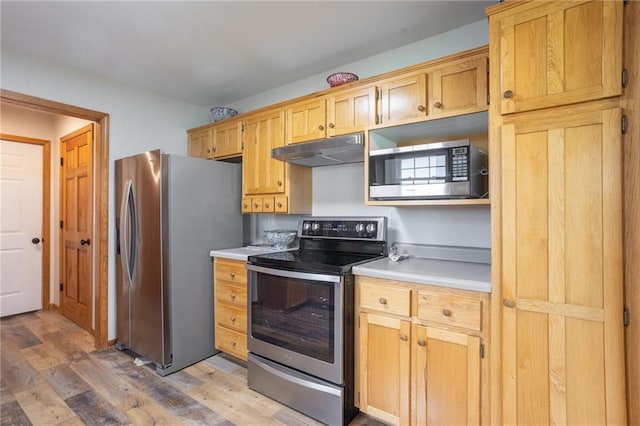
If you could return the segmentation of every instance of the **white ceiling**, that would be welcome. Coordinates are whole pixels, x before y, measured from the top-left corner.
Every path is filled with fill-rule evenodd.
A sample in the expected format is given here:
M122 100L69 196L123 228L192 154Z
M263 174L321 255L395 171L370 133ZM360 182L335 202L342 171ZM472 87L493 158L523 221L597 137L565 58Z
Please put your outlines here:
M327 71L485 18L484 9L494 1L296 1L14 1L0 0L1 47L21 51L194 104L204 106L225 105L284 84Z

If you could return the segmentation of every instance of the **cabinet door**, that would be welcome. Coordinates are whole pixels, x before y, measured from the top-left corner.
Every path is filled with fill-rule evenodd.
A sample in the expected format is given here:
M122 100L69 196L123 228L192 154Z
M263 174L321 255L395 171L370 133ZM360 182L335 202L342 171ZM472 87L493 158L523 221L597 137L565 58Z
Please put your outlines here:
M623 337L622 158L619 109L597 109L593 107L571 107L516 116L501 128L502 211L500 237L502 241L502 332L503 424L626 424Z
M430 73L429 80L430 88L429 92L430 96L429 116L433 118L464 114L486 110L488 105L488 80L487 67L488 59L485 55L481 57L464 60L443 68L437 69Z
M377 124L376 91L376 86L370 86L337 93L329 97L327 104L327 136L333 136L361 132L367 127Z
M396 78L381 82L381 107L382 117L381 122L386 124L426 117L428 112L426 107L427 103L427 77L425 73L418 73L407 76L399 76Z
M243 124L241 120L235 120L228 123L215 126L212 130L213 136L213 146L214 158L219 159L232 157L242 155L242 136Z
M285 190L285 163L271 158L271 149L284 145L284 111L279 109L268 113L248 118L246 122L245 135L245 148L243 154L243 195L274 194L283 194Z
M412 425L480 425L480 376L481 372L480 359L480 337L414 324L414 337L412 343L412 352L413 366L412 370L415 393L415 413L412 413Z
M288 144L320 139L326 137L326 100L323 98L297 103L287 108L287 142Z
M188 156L207 159L213 159L213 142L210 128L197 131L188 134Z
M365 313L360 313L360 342L360 410L392 424L399 425L405 425L409 424L410 408L410 338L411 330L410 321L384 316Z
M623 1L555 1L538 3L534 2L511 9L495 16L496 22L491 21L491 25L497 25L499 37L495 41L500 57L500 78L501 110L503 114L569 104L613 96L621 94L622 50L622 23Z

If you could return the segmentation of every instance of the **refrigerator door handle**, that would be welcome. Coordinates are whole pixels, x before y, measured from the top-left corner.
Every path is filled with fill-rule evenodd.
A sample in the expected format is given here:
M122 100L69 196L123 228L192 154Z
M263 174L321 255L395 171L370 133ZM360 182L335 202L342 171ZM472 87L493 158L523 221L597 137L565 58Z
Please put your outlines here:
M121 202L120 217L120 230L122 234L121 239L121 256L123 269L125 270L125 276L127 280L127 286L132 287L132 277L135 258L135 240L134 236L135 228L135 212L133 192L133 184L132 180L126 180Z

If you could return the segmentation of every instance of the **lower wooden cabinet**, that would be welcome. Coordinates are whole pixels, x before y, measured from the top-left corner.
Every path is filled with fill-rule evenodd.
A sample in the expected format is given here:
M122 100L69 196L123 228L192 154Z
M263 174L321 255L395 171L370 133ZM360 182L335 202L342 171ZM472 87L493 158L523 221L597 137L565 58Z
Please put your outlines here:
M488 380L488 360L484 358L488 312L489 294L359 276L356 279L356 290L359 313L359 323L356 332L357 349L356 372L357 398L360 410L391 424L402 425L471 425L488 424L488 388L482 383Z
M245 261L215 258L214 263L214 290L215 342L216 348L223 352L245 361L247 360L247 277Z

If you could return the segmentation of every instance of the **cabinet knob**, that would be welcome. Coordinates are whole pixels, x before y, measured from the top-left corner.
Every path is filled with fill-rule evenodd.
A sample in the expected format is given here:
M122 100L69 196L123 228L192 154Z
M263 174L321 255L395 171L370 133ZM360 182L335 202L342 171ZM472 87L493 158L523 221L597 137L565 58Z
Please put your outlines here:
M256 203L254 203L254 208L256 208L257 209L259 205Z
M318 128L321 132L322 131L324 130L324 126L323 125L319 125Z
M452 313L451 311L447 309L443 309L442 314L445 316L449 317L453 314Z
M231 344L231 346L235 348L236 346L236 341L232 341Z
M434 107L439 109L442 108L443 105L442 104L440 101L436 101L433 105Z
M402 334L401 336L400 334L400 340L402 341L406 341L408 340L408 336L406 334Z
M284 185L283 184L282 181L277 181L277 185L280 186Z
M417 109L421 112L424 112L426 110L425 106L421 105L419 105Z
M277 205L278 208L282 208L283 206L284 205L280 202L278 202Z
M236 295L235 293L231 293L230 296L231 300L235 300L236 296Z
M235 323L236 322L236 318L235 316L231 316L230 319L232 323Z
M383 305L386 305L387 303L387 299L382 297L380 298L379 299L379 303Z
M245 209L245 210L249 208L249 205L245 203L243 203L243 209Z
M211 149L207 149L206 151L207 155L209 153L211 153Z
M508 90L504 92L503 97L509 99L507 98L511 98L513 96L513 92L510 90Z
M230 272L230 276L232 279L235 278L236 274L235 272Z
M422 347L426 346L426 344L425 340L419 339L417 342L418 345Z
M212 149L215 154L216 151L216 147L213 147Z
M268 203L266 203L264 204L265 208L269 209L270 208L270 204Z
M329 128L334 129L335 127L334 123L329 123Z
M516 305L514 301L513 300L505 299L503 302L504 306L510 308L514 308Z

